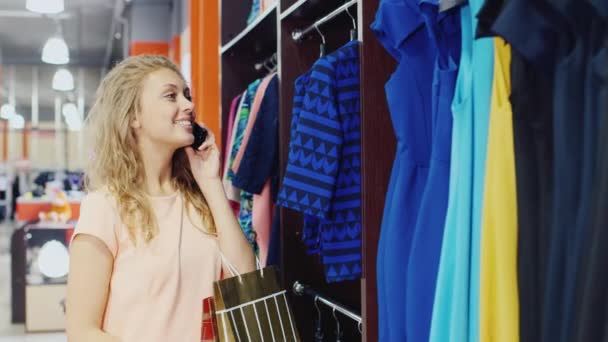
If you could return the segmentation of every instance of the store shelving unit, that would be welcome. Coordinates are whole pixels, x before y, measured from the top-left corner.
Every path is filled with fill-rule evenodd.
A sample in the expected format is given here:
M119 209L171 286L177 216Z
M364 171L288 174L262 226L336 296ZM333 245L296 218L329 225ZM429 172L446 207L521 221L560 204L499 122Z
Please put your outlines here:
M342 327L345 331L344 341L377 341L376 253L385 197L396 145L385 99L384 86L394 67L394 62L372 35L368 28L373 20L380 0L359 0L349 11L356 21L361 45L362 192L363 234L363 276L361 280L331 284L325 284L322 264L317 257L308 256L301 240L302 217L299 213L281 208L281 255L284 286L288 288L297 280L307 284L337 302L360 311L363 319L363 336L359 333L357 325L342 319ZM232 99L245 90L248 84L268 73L265 69L257 70L255 65L276 53L278 57L278 69L280 81L279 147L281 172L284 172L287 161L294 82L297 77L307 71L319 57L320 39L315 30L296 43L292 37L292 32L308 27L317 20L345 4L347 0L278 0L276 5L268 9L249 25L246 24L251 2L239 0L220 0L220 23L221 103L222 140L225 147L228 113ZM319 27L326 39L326 50L331 52L349 41L353 26L352 19L344 13ZM292 296L291 301L303 342L313 340L313 318L318 314L309 298ZM326 328L335 326L331 312L325 312ZM327 330L327 336L334 336Z

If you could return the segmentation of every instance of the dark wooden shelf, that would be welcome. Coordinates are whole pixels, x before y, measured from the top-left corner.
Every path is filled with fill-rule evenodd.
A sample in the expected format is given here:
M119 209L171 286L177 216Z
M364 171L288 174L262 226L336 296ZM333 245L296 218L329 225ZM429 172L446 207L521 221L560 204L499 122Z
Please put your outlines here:
M259 16L256 20L246 27L237 35L220 48L220 53L223 55L234 50L236 50L252 48L259 51L263 47L256 43L268 41L273 42L276 51L276 38L277 34L276 29L276 25L277 5L275 4Z

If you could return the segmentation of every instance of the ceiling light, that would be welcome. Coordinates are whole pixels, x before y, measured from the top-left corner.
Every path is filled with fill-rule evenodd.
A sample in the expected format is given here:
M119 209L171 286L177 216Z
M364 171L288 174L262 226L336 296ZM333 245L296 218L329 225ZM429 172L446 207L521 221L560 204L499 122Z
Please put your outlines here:
M26 0L26 9L33 12L45 14L56 14L60 13L64 11L64 0Z
M69 61L69 52L68 47L64 39L60 37L53 37L48 39L43 48L42 55L42 61L49 64L67 64Z
M72 74L66 69L62 68L57 70L53 77L52 84L52 88L59 91L70 91L74 89L74 79Z
M15 107L9 104L3 104L0 108L0 118L8 120L9 119L15 115Z
M9 128L12 129L23 129L25 126L25 121L23 116L19 114L15 113L13 116L8 119L9 123Z

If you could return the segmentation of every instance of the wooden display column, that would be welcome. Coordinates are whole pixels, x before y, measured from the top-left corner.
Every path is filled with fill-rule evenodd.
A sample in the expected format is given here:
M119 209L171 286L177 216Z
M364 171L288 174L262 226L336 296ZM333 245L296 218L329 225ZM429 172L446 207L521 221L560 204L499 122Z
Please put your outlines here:
M362 314L365 322L364 331L364 341L373 342L378 341L378 314L376 260L378 244L386 194L396 149L396 140L386 100L385 85L396 66L394 59L384 50L369 27L374 20L380 0L360 0L359 31L363 41L361 53L361 74L362 94L361 98L362 154L362 174L363 252L362 305Z
M361 43L361 98L362 188L362 239L363 275L361 280L331 284L326 284L322 265L318 256L308 256L301 240L302 216L294 211L281 208L281 257L284 285L290 295L298 328L303 341L313 341L313 324L317 315L312 298L291 296L291 286L296 279L305 283L334 301L361 312L363 321L363 335L359 333L356 323L339 315L346 342L360 340L374 342L378 340L378 325L376 275L376 256L385 199L396 146L391 120L387 107L384 86L394 69L395 62L380 45L369 28L374 19L380 0L359 0L358 6L352 8L351 13L356 17ZM280 87L279 139L280 168L283 175L287 162L295 79L308 70L319 57L320 37L314 32L301 43L293 42L291 35L293 30L305 28L343 4L345 0L279 0L278 7L269 10L248 26L246 22L250 8L240 0L221 0L219 8L220 16L220 90L222 140L225 144L229 108L233 98L244 91L249 83L265 75L266 71L254 69L254 65L271 56L273 52L278 52ZM348 42L352 21L346 14L342 14L320 28L326 38L328 54ZM326 339L332 338L335 325L331 312L322 306Z

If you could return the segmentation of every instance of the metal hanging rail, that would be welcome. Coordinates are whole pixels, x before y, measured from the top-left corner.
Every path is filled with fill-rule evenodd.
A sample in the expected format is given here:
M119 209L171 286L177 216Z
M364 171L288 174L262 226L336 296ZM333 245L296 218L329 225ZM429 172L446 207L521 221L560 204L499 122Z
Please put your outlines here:
M359 0L351 0L346 3L333 11L324 17L318 20L313 24L306 28L301 30L294 30L292 33L292 37L295 42L299 41L309 33L314 30L318 27L330 21L339 15L344 12L352 6L357 4Z
M301 296L303 295L307 295L329 307L331 309L341 313L347 317L353 320L358 323L359 330L361 331L362 318L359 314L355 313L332 301L322 296L316 291L307 285L303 284L297 281L293 285L293 292L297 295Z

